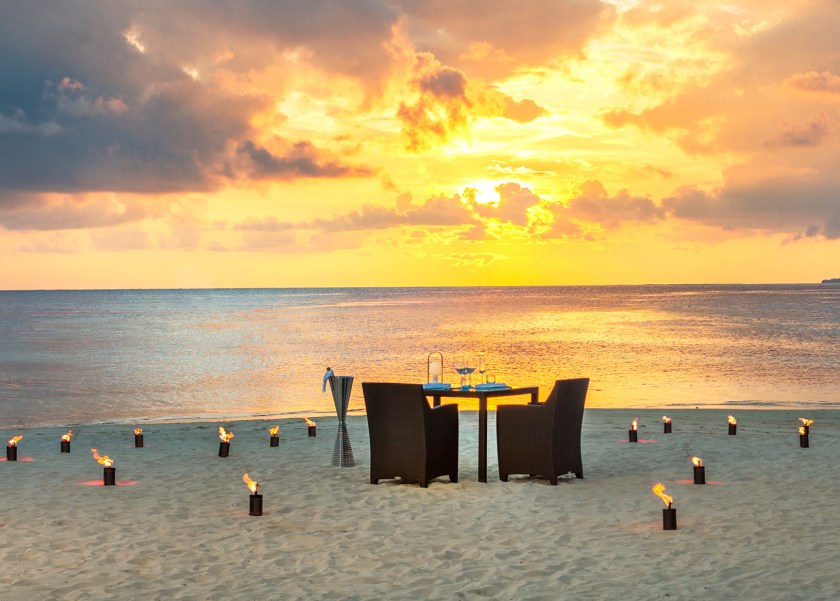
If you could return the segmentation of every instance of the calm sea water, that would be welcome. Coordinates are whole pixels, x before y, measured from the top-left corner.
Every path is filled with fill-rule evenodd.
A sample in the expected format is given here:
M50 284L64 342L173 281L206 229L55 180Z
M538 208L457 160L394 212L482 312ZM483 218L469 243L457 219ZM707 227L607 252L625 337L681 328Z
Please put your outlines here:
M350 410L362 409L361 381L425 382L428 353L440 350L449 365L455 356L483 353L497 380L512 385L540 385L543 398L556 378L591 377L587 407L731 407L840 408L840 285L676 286L546 287L73 291L0 291L0 427L138 420L199 419L334 414L331 395L321 393L321 378L327 364L339 374L356 376ZM457 375L450 368L446 380L456 383Z

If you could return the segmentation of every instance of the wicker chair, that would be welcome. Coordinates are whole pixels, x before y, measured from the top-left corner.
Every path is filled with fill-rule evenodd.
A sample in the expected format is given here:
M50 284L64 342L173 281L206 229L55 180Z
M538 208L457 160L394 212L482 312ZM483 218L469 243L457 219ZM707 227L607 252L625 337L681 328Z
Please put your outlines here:
M588 377L579 379L557 380L551 393L544 403L524 405L498 405L497 410L497 442L500 480L507 481L510 474L526 474L547 477L551 485L556 485L560 475L572 472L579 478L583 478L580 440L585 399L589 382Z
M373 383L362 383L369 430L371 459L370 482L377 485L380 479L390 479L399 477L406 481L419 482L421 487L426 488L430 480L447 474L453 483L458 481L458 410L456 404L443 405L432 409L429 405L421 384Z

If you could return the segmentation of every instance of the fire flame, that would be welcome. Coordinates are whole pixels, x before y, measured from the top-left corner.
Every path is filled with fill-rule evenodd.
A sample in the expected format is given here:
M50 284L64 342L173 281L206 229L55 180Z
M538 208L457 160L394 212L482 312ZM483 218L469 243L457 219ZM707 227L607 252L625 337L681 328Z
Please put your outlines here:
M67 433L61 436L61 440L65 442L69 442L74 433L70 429Z
M814 422L814 420L812 420L800 417L799 420L802 421L805 427L810 427Z
M728 423L732 425L736 425L737 423L737 421L735 417L731 415L729 415L728 418Z
M134 430L134 434L137 435L138 435L142 434L143 430L142 428L135 428Z
M312 427L316 426L316 423L308 418L304 418L304 419L307 424L307 426Z
M667 416L663 416L662 418L665 423L671 423L672 420L673 419Z
M111 467L113 464L113 460L107 455L103 457L99 455L97 449L91 447L91 451L93 455L93 458L97 460L100 464L106 467Z
M695 467L702 467L703 465L703 460L700 458L696 456L692 457L692 462Z
M275 426L269 429L269 434L272 436L277 436L279 431L279 426Z
M664 493L665 487L662 483L658 483L653 486L652 490L656 495L660 497L670 510L673 500L671 496Z
M253 494L257 494L259 488L259 484L251 479L248 473L244 473L242 480L245 482L249 489Z
M23 439L23 435L17 435L10 439L8 443L8 446L13 447L17 446L17 442Z
M637 418L633 418L635 419L631 422L631 426L632 430L636 431L638 426L638 423Z
M806 430L805 426L803 426L799 428L799 434L804 436L805 434L806 436Z
M224 427L220 426L218 430L219 434L219 438L224 442L229 442L234 436L233 432L227 432Z

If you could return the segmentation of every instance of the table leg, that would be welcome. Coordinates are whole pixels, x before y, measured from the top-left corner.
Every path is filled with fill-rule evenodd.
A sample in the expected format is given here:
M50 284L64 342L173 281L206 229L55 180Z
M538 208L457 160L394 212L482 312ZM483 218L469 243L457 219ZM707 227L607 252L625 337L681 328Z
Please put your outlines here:
M438 395L433 395L433 407L437 407L440 406L441 402L441 397Z
M487 483L487 437L488 415L488 406L486 394L479 395L479 429L478 452L478 482Z

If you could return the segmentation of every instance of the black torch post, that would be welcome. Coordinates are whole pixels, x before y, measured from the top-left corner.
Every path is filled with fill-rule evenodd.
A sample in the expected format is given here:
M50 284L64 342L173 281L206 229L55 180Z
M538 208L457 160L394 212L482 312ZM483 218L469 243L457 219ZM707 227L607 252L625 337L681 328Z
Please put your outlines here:
M800 448L809 448L809 435L808 431L807 426L802 426L804 427L800 427L799 432Z
M230 449L230 442L221 441L219 446L219 450L218 457L228 457Z
M667 508L663 509L663 530L677 530L677 520L676 509L669 504Z
M17 461L17 445L7 445L6 454L6 458L9 462L13 461Z
M270 438L270 447L278 447L279 445L279 436L275 435L271 435Z
M637 443L638 441L637 420L633 420L631 429L628 432L629 442Z
M144 435L141 433L137 433L135 430L135 436L134 434L135 442L135 448L140 448L144 447Z
M307 420L308 428L308 437L316 437L316 423L309 420Z
M671 419L666 417L664 417L663 432L664 434L668 434L672 433L672 426Z
M728 418L728 435L737 435L737 421L730 415Z
M60 447L60 452L63 453L70 453L70 441L68 440L61 440Z
M103 468L103 484L106 486L113 486L116 484L115 473L115 467L111 466L107 466Z
M694 479L694 484L706 484L705 475L705 466L701 465L695 465L693 469Z
M263 495L258 493L254 493L250 495L249 515L254 516L261 516L263 512Z

